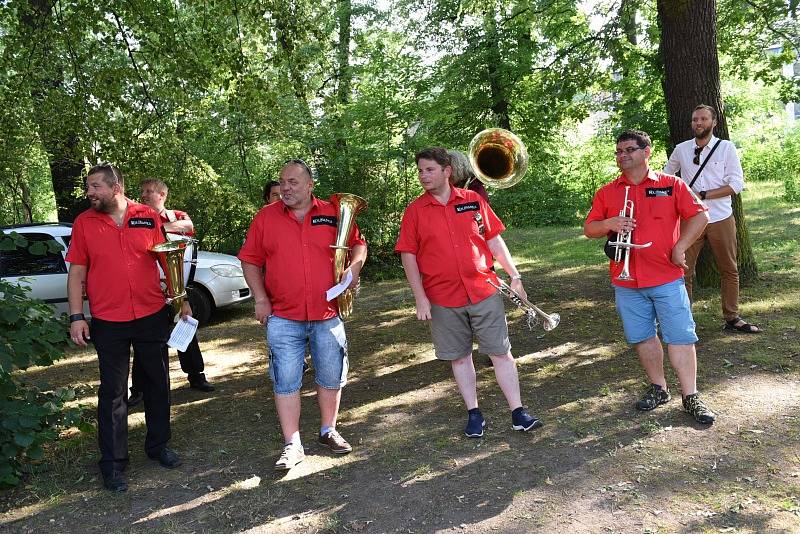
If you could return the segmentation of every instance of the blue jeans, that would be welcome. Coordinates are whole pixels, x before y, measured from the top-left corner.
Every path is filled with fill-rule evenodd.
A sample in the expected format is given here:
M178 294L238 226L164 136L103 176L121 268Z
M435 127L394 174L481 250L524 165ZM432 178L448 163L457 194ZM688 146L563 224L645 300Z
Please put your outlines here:
M326 389L337 390L345 386L348 368L347 343L343 322L338 317L321 321L296 321L272 315L268 318L266 326L266 336L269 347L269 373L274 385L275 395L290 395L300 390L302 384L303 368L306 347L310 346L316 384Z
M698 339L695 332L695 324L691 311L691 305L685 288L684 279L680 278L675 281L657 286L644 288L629 288L614 286L617 310L620 316L628 343L635 344L656 336L656 327L660 327L663 338L667 344L684 345L694 344Z

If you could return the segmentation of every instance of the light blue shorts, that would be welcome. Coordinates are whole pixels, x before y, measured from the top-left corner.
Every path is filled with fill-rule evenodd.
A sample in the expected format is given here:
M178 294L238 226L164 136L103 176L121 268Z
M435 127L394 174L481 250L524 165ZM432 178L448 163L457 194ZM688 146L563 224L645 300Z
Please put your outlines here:
M684 279L680 278L672 282L648 288L629 288L614 286L617 311L622 321L627 343L635 344L654 337L659 326L663 339L667 344L686 345L694 344L698 339L691 310L691 305L685 288Z
M274 392L278 395L287 395L295 393L301 389L306 346L310 348L316 384L326 389L336 390L342 388L346 383L348 368L347 343L343 322L337 317L322 321L298 321L281 318L273 315L268 318L266 326L266 336L269 349L269 373L274 385Z

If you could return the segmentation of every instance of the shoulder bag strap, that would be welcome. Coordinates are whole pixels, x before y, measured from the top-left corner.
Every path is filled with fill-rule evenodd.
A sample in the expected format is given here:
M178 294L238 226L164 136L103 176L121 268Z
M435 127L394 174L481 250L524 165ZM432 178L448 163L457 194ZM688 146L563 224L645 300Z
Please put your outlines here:
M710 159L714 152L720 144L722 140L718 139L714 146L712 148L708 156L704 160L701 165L696 172L694 176L689 184L689 188L691 189L693 185Z

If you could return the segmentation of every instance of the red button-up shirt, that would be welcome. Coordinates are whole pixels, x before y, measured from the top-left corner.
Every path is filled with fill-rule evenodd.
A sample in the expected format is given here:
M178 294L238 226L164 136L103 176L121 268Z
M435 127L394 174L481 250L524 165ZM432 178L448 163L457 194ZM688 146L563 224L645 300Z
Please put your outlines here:
M671 262L672 249L680 237L680 222L707 210L691 192L680 178L650 170L646 178L638 185L631 184L623 175L599 189L594 197L592 207L585 222L601 221L619 215L624 203L626 185L630 187L627 198L633 201L634 210L633 217L637 223L632 235L632 243L637 244L653 243L649 248L630 249L629 271L634 281L616 281L623 268L623 262L610 262L609 269L613 284L623 287L640 288L657 286L676 280L684 275L683 269Z
M158 214L151 208L127 199L127 208L122 226L118 227L109 215L92 209L86 210L75 219L66 260L72 264L87 266L86 290L92 316L107 321L124 322L152 315L165 306L165 298L161 288L156 256L148 249L165 240Z
M265 268L265 288L272 305L273 315L287 319L301 321L324 320L338 316L337 301L326 301L326 291L337 283L334 279L333 267L334 249L330 247L335 243L338 223L337 208L331 203L312 196L312 206L301 224L282 201L265 206L258 212L250 226L245 242L238 255L241 261ZM350 248L358 244L367 245L355 224L348 243Z
M447 204L443 205L427 192L415 200L407 207L401 225L395 252L415 254L425 292L431 302L440 306L457 307L479 302L496 293L496 289L486 282L488 278L497 284L497 277L491 269L494 259L486 242L503 232L506 228L485 200L477 192L451 187L451 193Z
M162 224L172 222L181 221L190 219L187 213L183 211L179 210L167 210L166 209L160 213L160 219ZM191 237L195 235L193 230L189 232L182 233L178 232L177 233L169 232L179 236L184 235ZM171 211L174 215L175 219L171 220L169 213Z

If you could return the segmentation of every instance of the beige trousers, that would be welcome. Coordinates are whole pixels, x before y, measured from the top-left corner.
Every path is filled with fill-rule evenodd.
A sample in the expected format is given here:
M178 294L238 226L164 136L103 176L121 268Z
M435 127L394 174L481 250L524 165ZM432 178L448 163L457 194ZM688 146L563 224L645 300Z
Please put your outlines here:
M692 299L692 289L696 263L706 239L709 244L721 276L721 302L724 320L732 320L738 316L739 275L737 265L737 243L735 219L732 215L724 220L708 224L697 240L686 252L686 259L689 269L685 277L685 283L690 299Z

